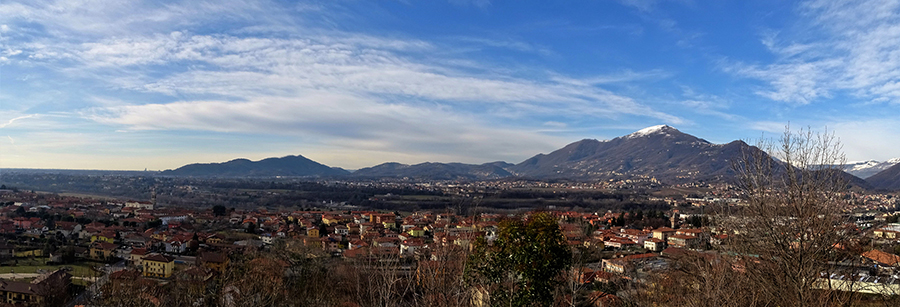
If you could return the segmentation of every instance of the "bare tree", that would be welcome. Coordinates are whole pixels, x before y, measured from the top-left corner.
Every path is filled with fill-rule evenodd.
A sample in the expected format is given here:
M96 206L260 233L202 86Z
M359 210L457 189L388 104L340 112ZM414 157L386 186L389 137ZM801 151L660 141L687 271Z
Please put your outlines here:
M445 246L438 244L432 244L426 259L419 260L416 267L415 278L415 293L413 297L412 306L458 307L468 306L471 301L471 293L465 283L464 276L466 261L469 251L468 249L458 245L452 244Z
M370 307L402 306L413 293L414 280L411 266L403 263L399 253L399 249L392 247L373 247L372 256L352 263L353 270L349 275L349 282L353 287L352 293L359 306Z
M89 305L100 306L150 307L155 307L159 305L162 292L156 281L144 279L138 271L122 271L111 275L108 282L102 288L102 295L98 295L89 299Z
M690 307L735 306L755 306L760 305L759 298L760 294L751 288L746 275L741 269L743 265L739 259L707 252L686 251L682 254L672 256L669 263L670 267L664 273L649 275L648 281L637 285L642 295L633 295L628 298L638 306L686 306Z
M746 204L718 217L719 225L729 236L724 248L728 255L734 255L743 265L749 288L741 291L757 291L760 295L755 305L808 306L843 305L852 302L851 292L832 291L822 277L835 272L834 260L843 257L852 242L848 239L847 219L841 214L847 208L844 198L848 190L848 178L842 170L845 161L840 144L832 134L802 130L796 133L787 128L778 140L763 139L740 159L732 163L738 178L738 186L744 193Z

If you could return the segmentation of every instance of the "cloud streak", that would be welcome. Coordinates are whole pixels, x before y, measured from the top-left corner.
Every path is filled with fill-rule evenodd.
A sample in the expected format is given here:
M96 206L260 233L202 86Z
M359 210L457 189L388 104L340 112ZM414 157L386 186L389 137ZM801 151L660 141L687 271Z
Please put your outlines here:
M900 5L895 1L872 0L866 1L817 1L804 2L800 9L804 17L801 33L765 33L761 43L779 58L771 64L748 64L740 62L730 62L723 66L725 71L764 82L767 86L755 92L760 95L776 101L802 105L833 97L837 93L844 93L877 102L887 101L897 103L900 97L900 53L895 52L900 48Z

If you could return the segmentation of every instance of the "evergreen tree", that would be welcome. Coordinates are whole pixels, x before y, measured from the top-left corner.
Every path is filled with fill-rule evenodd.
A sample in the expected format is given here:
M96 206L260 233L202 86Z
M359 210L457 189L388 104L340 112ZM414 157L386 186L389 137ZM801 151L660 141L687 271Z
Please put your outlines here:
M491 245L481 237L476 243L476 250L469 258L468 275L469 281L478 285L485 291L491 306L550 306L554 301L553 293L561 283L560 273L571 265L571 252L554 216L546 213L538 213L530 216L525 220L507 220L500 223L498 237Z

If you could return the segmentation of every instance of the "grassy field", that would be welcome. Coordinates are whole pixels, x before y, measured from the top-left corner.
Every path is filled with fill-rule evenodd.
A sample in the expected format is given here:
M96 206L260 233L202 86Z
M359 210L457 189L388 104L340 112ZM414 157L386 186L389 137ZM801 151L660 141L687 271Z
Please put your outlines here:
M104 264L96 263L72 263L74 264L56 265L29 265L7 266L0 267L0 274L9 273L38 273L39 270L43 270L47 272L56 270L60 268L67 267L71 268L70 275L82 277L92 277L97 274L91 267Z
M113 201L122 199L122 198L104 195L90 194L85 193L67 192L56 192L36 191L37 193L46 194L57 194L61 196L74 197L85 198L89 198L101 200Z

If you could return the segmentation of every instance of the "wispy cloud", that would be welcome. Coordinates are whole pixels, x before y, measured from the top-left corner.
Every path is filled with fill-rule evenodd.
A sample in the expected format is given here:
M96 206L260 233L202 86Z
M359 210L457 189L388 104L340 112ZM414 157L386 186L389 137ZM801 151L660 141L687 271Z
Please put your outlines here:
M433 45L415 40L406 41L348 34L328 37L310 36L282 39L248 37L196 35L173 32L168 34L103 40L67 46L43 46L29 52L57 55L59 59L76 59L84 68L96 71L98 77L126 89L160 93L173 96L213 94L240 99L272 95L287 97L311 90L324 89L361 95L388 95L454 103L468 103L467 107L474 107L473 103L505 103L546 105L570 114L590 114L606 117L621 114L648 116L679 123L678 117L653 110L628 97L618 95L596 86L604 83L619 82L663 75L659 72L625 74L611 78L595 78L579 79L554 76L541 79L522 79L511 76L474 74L449 66L434 65L437 59L425 60ZM198 68L185 71L175 68L163 76L146 68L164 66L182 66L190 64ZM82 75L83 69L73 69L72 73Z
M723 66L726 71L742 76L760 80L766 83L766 87L756 92L760 95L776 101L798 104L808 104L824 98L830 98L837 92L844 92L865 99L896 102L900 99L900 55L896 52L900 47L900 3L893 1L870 0L866 1L806 1L801 6L801 11L805 18L801 19L803 32L797 33L776 33L772 31L765 32L761 41L772 53L780 57L772 64L749 64L741 62L732 62Z
M487 159L491 157L520 158L523 153L522 143L531 143L524 147L532 151L560 145L563 141L535 133L491 126L470 117L439 107L421 107L398 104L386 104L354 96L321 92L293 98L263 97L249 102L198 101L143 105L99 109L91 115L96 121L127 126L137 130L210 130L220 132L260 133L290 135L307 138L319 143L339 147L351 144L359 150L376 151L397 151L412 154L432 152L455 152L464 149L469 155L466 160ZM350 165L356 168L363 165Z
M119 131L209 131L214 133L280 135L306 140L311 153L353 149L382 157L389 153L475 162L501 159L516 160L557 147L565 141L523 125L498 123L498 117L543 123L546 113L559 118L614 118L622 116L647 117L678 124L684 120L607 89L604 85L670 77L667 72L656 70L640 72L626 70L614 75L577 78L550 71L530 72L525 76L473 59L435 51L446 49L447 39L438 42L329 29L325 27L294 27L299 21L285 17L261 2L183 3L163 6L139 2L114 3L94 11L70 2L39 1L31 3L7 3L0 5L0 23L40 25L47 30L24 33L9 45L16 50L12 61L18 65L37 65L76 80L111 87L111 91L167 98L131 99L92 93L85 98L91 107L70 113L110 127L103 135L106 140ZM550 54L548 49L517 40L469 37L449 37L454 46L469 44L540 54ZM192 25L226 19L248 24L233 31L206 34ZM57 146L86 146L87 137L80 134ZM360 160L343 166L359 167L374 161ZM488 2L475 2L469 4L482 7Z
M19 116L8 120L6 123L0 123L0 129L2 129L12 125L17 121L24 119L32 118L36 116L35 114L31 114L29 115Z

